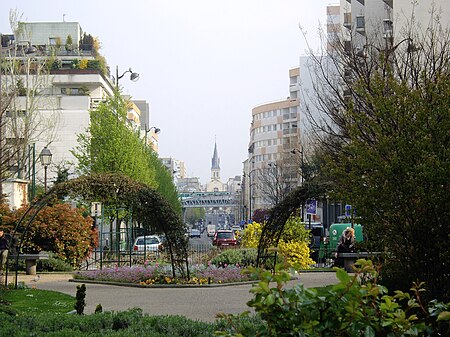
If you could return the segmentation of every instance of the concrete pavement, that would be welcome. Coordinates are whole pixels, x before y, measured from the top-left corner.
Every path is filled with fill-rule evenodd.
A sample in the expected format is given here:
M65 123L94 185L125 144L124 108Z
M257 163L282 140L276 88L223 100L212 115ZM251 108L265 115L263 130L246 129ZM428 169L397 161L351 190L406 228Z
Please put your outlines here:
M104 311L122 311L132 308L141 308L143 312L152 315L181 315L191 319L211 322L215 320L218 313L224 313L237 314L250 309L246 304L253 296L249 291L253 285L248 284L218 287L151 288L142 288L86 283L86 302L85 313L89 314L94 312L96 305L101 304ZM72 278L72 274L40 274L38 279L31 275L24 275L20 274L17 281L24 282L27 286L45 290L53 290L75 296L77 285L82 283L68 282ZM313 287L334 284L338 282L334 272L307 272L300 274L299 280L292 280L289 285L301 282L307 287ZM8 275L8 284L15 281L14 275Z

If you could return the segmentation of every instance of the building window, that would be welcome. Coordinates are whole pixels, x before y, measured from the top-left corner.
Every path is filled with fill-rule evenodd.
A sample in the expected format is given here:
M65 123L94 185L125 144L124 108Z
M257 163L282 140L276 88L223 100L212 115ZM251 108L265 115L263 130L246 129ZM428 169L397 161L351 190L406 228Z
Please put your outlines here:
M359 29L364 29L365 27L365 20L364 16L357 16L356 19L356 28Z
M81 95L87 95L88 91L87 89L83 88L61 88L61 94L68 95L76 95L74 96Z

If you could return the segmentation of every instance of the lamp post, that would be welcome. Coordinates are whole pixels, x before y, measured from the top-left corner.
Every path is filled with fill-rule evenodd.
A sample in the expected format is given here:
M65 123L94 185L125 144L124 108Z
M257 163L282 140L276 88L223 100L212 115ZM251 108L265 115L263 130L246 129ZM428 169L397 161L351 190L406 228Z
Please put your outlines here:
M304 155L303 148L299 149L295 149L291 150L291 153L295 155L295 154L300 153L300 161L301 168L300 166L301 172L301 185L303 185L304 177Z
M145 138L145 143L147 146L147 134L153 129L155 134L158 134L161 130L161 129L154 126L149 128L147 128L149 129L145 128L145 135L144 140Z
M253 165L253 161L252 163L252 167L250 171L249 172L248 179L249 177L249 219L253 218L252 217L252 197L253 199L252 190L252 179Z
M117 90L119 87L119 80L124 77L125 74L130 73L130 80L134 82L136 82L139 78L139 74L135 72L133 72L131 68L130 68L124 72L119 77L119 73L118 66L116 66L116 75L115 82Z
M44 193L48 192L47 191L47 168L51 163L52 158L52 154L50 150L46 147L44 147L41 152L39 156L42 166L43 164L44 170Z

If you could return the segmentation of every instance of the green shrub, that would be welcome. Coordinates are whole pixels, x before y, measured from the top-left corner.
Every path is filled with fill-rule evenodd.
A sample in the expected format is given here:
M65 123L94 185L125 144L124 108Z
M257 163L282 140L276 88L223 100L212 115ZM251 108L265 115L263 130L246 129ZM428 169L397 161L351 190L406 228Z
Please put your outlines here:
M45 260L37 260L36 267L37 272L72 272L73 268L70 264L59 258L53 253L49 252L49 259ZM11 258L8 262L8 269L11 273L16 271L16 260ZM18 262L17 269L19 271L25 271L26 269L25 260L19 258Z
M391 296L386 288L378 284L378 273L371 261L357 260L355 275L351 278L343 269L337 269L338 284L316 289L307 289L301 284L288 289L282 286L290 279L290 274L277 268L275 273L255 270L261 281L250 290L254 293L254 298L248 302L265 324L257 325L251 335L268 336L402 336L448 336L450 332L450 303L445 304L432 301L426 304L422 302L423 283L413 285L411 294L397 290ZM224 316L229 320L228 329L223 329L219 336L236 336L249 330L246 325L240 326L235 315ZM270 289L270 282L276 282L276 287Z
M131 336L167 337L188 336L209 337L214 335L216 328L215 324L195 321L179 316L152 316L144 315L141 309L132 309L124 312L107 312L88 315L35 315L19 316L13 317L5 313L0 312L0 336L14 335L15 337L19 336L87 336Z
M85 284L82 284L77 286L76 298L76 302L74 307L77 313L77 314L81 315L84 313L84 309L86 304L85 300L86 294L86 288Z
M211 263L217 266L233 265L246 266L255 265L257 256L257 249L251 248L247 248L243 249L225 249L218 255L211 260Z
M70 264L63 260L59 258L54 254L53 253L49 253L49 259L47 260L38 260L37 263L37 271L41 272L44 271L53 272L51 271L65 272L69 272L73 271L73 268Z

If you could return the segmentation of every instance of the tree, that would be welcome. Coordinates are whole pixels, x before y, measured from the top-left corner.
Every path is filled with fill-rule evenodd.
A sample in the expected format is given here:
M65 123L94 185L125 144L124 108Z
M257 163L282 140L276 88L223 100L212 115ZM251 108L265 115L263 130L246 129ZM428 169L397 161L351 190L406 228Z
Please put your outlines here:
M298 172L298 166L288 165L287 161L280 161L268 163L266 167L260 169L259 168L255 178L255 184L258 191L262 198L272 206L277 204L287 196L296 186L297 181L296 180Z
M6 54L0 55L0 82L1 87L0 94L0 196L2 192L2 183L15 175L21 177L25 171L30 169L32 165L30 155L29 146L39 140L49 144L55 137L56 116L52 115L45 117L38 110L44 106L52 108L52 104L44 93L50 84L49 71L46 64L47 58L37 57L35 53L30 54L27 46L16 44L7 48ZM23 27L19 23L21 17L14 11L10 11L10 18L11 28L17 37Z
M155 153L150 147L146 146L139 136L139 131L128 126L127 117L128 103L117 91L114 97L109 98L90 113L90 124L85 133L78 135L78 145L72 152L78 161L78 170L81 175L93 173L120 172L137 181L154 188L169 200L174 208L181 214L181 207L172 177Z
M185 217L185 222L190 224L194 224L200 219L204 219L205 217L205 209L203 208L187 208L186 207L184 219Z
M424 32L412 23L395 38L379 39L367 37L362 49L350 48L354 41L346 42L339 39L333 40L334 51L326 57L311 56L315 70L315 106L309 106L308 115L318 148L327 162L321 172L331 184L330 194L355 206L364 226L371 248L387 253L382 272L382 281L388 285L405 290L410 288L413 281L422 280L426 282L429 297L450 301L450 271L449 208L450 168L449 159L450 139L448 131L450 127L450 30L441 26L438 18L434 18Z
M155 175L155 168L151 167L148 163L145 146L139 138L137 131L129 127L126 117L128 109L128 105L122 96L117 93L114 97L108 99L90 112L90 123L87 132L78 136L79 146L72 152L78 160L78 169L81 174L108 172L120 172L136 180L147 184L150 186L156 186Z

